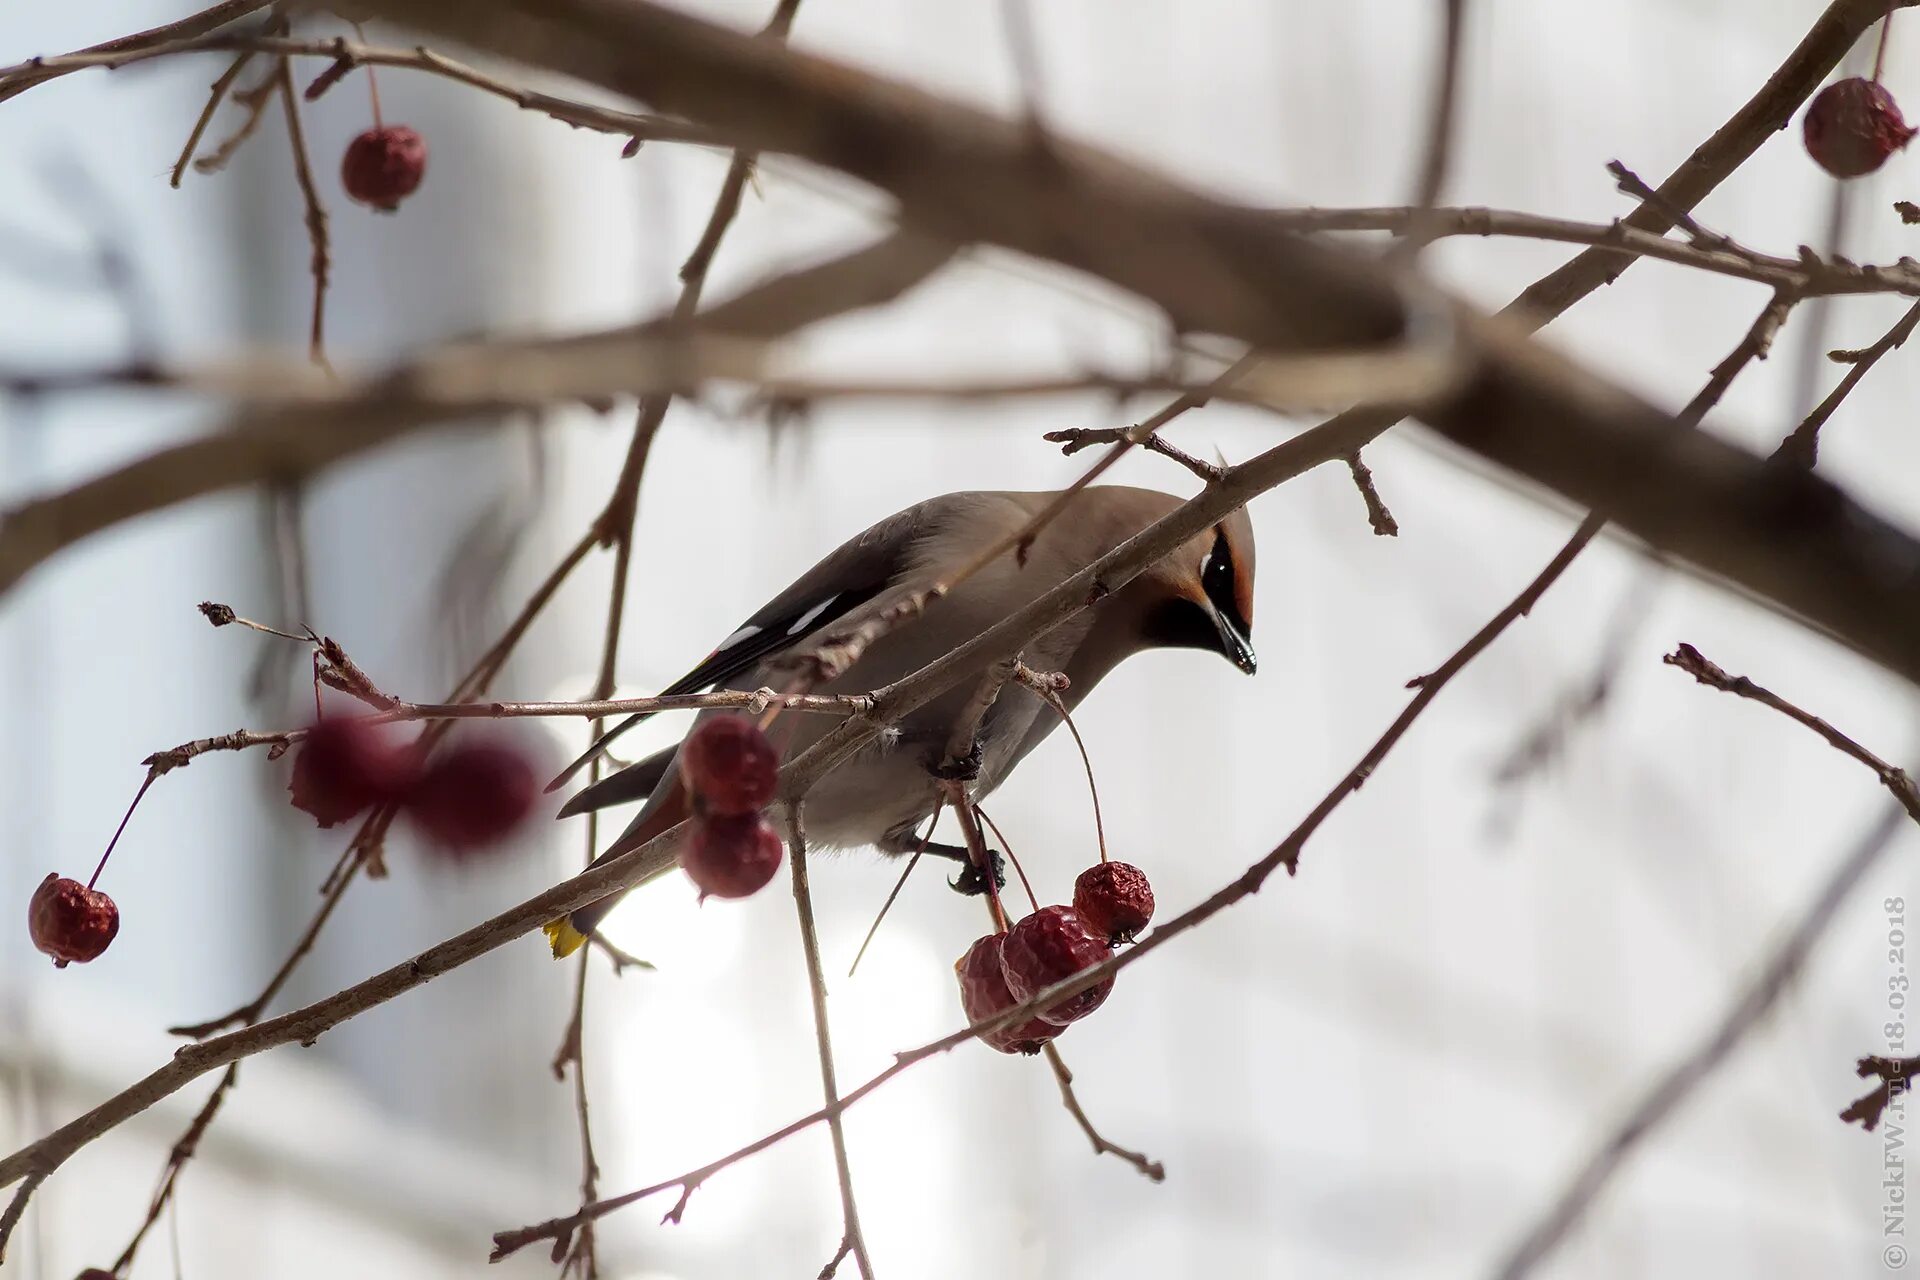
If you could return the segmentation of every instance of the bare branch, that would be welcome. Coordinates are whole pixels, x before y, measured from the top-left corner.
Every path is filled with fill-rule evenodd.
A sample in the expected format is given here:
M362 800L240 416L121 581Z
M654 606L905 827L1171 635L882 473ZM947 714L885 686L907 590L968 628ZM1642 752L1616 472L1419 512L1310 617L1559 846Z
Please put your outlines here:
M806 963L825 1104L834 1109L840 1102L827 1008L827 998L808 877L808 855L799 806L788 804L785 811L790 840L789 860L800 932ZM841 1257L850 1251L864 1280L871 1280L873 1269L860 1224L844 1128L837 1109L828 1119L842 1204L845 1243ZM826 1268L829 1274L838 1264L838 1258Z
M64 56L35 58L13 67L0 68L0 102L13 97L28 89L85 65L101 65L102 59L117 56L137 56L146 51L184 40L194 39L267 7L272 0L222 0L206 9L177 21L86 48Z
M1835 359L1844 354L1850 367L1837 386L1779 445L1773 456L1809 469L1817 465L1819 433L1845 400L1882 358L1904 345L1920 324L1920 303L1915 303L1885 335L1871 346L1859 352L1834 353Z
M1846 899L1891 846L1903 815L1920 823L1920 796L1907 776L1820 719L1742 677L1731 677L1687 644L1664 660L1688 672L1702 683L1763 703L1815 731L1838 749L1868 765L1897 800L1833 870L1818 892L1802 909L1792 928L1700 1042L1652 1085L1505 1258L1496 1273L1502 1280L1520 1280L1534 1271L1571 1232L1630 1154L1692 1095L1772 1009L1802 969Z
M1092 1123L1081 1106L1073 1087L1073 1075L1066 1065L1055 1044L1050 1041L1042 1048L1060 1089L1063 1104L1092 1144L1096 1155L1111 1154L1134 1166L1142 1175L1155 1182L1164 1182L1166 1175L1164 1165L1142 1153L1121 1146L1106 1139Z

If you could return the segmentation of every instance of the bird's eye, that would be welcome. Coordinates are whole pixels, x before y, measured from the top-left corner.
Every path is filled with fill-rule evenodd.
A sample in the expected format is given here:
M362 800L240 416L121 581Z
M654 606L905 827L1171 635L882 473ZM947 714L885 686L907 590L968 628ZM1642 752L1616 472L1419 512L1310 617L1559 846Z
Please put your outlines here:
M1220 616L1231 621L1245 633L1247 627L1237 605L1234 562L1223 532L1216 532L1215 541L1201 572L1201 584L1206 597Z

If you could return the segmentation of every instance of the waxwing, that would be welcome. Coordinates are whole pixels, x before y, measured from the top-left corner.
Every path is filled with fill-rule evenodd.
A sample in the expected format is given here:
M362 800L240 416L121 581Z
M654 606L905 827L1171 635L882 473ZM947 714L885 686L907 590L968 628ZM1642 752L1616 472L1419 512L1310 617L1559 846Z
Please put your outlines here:
M825 634L848 627L969 561L1024 525L1059 493L976 491L934 497L888 517L841 545L746 621L665 694L787 686L793 675L776 667L782 655L806 651ZM1071 681L1063 697L1071 709L1123 659L1152 648L1193 648L1219 653L1251 675L1254 554L1251 524L1242 509L1175 549L1118 590L1028 643L1021 657L1034 670L1063 672ZM1181 505L1175 496L1135 487L1097 486L1078 491L1033 540L1024 558L1002 555L913 618L875 640L847 671L814 690L823 693L861 693L914 672L1002 620ZM965 680L919 708L822 777L806 795L804 817L809 846L902 853L921 847L913 833L935 814L941 796L937 776L954 723L980 682ZM562 818L637 799L646 803L598 862L628 852L681 822L691 812L675 766L677 743L585 788L563 805ZM1060 720L1032 690L1009 682L979 723L976 798L990 793ZM621 896L615 894L546 927L556 956L576 950ZM834 717L794 713L780 717L777 732L786 759L796 757L838 722ZM617 725L553 783L558 788L643 715ZM965 849L928 843L925 851L965 861Z

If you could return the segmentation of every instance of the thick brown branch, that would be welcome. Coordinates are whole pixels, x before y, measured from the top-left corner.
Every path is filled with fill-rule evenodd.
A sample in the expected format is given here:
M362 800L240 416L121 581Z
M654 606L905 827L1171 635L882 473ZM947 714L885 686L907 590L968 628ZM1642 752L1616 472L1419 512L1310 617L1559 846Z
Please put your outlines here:
M1101 276L1160 305L1185 326L1227 334L1260 348L1364 346L1395 341L1435 306L1478 361L1468 385L1422 410L1423 419L1454 442L1611 517L1648 542L1802 616L1909 679L1920 679L1920 544L1815 475L1783 475L1721 439L1673 431L1673 418L1521 337L1518 330L1418 289L1380 264L1308 245L1240 209L1214 202L1104 154L1055 141L1037 158L1020 127L823 59L788 52L639 0L461 0L388 0L391 12L503 52L562 70L864 179L892 193L907 221L952 238L987 240ZM1810 65L1799 65L1763 90L1756 120L1742 119L1713 162L1691 162L1628 222L1637 226L1668 223L1729 155L1758 145L1754 123L1783 124L1800 97ZM1837 3L1803 49L1818 48L1884 12L1883 4ZM1585 265L1564 269L1522 300L1582 296L1611 270L1604 263L1597 279Z

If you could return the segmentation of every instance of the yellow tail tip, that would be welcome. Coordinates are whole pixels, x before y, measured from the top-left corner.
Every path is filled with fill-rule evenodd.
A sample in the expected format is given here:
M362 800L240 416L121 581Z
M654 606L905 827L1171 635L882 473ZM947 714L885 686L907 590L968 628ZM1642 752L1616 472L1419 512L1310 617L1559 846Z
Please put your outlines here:
M546 924L543 928L554 958L564 958L571 955L587 942L587 936L575 928L568 919L561 919Z

